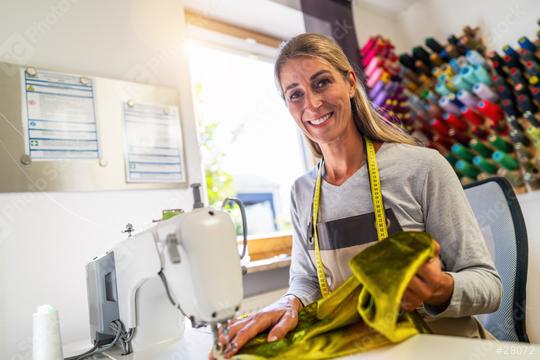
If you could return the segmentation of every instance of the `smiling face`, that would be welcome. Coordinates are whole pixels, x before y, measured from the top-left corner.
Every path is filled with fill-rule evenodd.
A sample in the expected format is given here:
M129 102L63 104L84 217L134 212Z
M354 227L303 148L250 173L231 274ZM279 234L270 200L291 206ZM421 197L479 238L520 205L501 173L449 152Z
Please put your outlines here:
M314 57L304 56L299 56L289 60L283 65L279 74L280 83L287 107L297 124L308 138L323 147L341 141L351 131L357 133L353 120L351 106L351 99L354 95L356 83L355 75L351 72L345 77L327 62Z

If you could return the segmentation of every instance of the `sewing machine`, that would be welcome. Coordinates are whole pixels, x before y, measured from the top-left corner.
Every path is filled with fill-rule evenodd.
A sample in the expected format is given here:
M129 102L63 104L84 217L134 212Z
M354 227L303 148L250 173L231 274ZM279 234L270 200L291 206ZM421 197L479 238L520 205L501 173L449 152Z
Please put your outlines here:
M141 351L166 341L176 341L182 338L184 330L184 319L188 318L194 327L210 324L214 335L215 349L219 350L217 331L219 324L226 327L227 320L233 318L238 310L243 297L242 274L234 224L227 212L203 206L200 200L199 188L193 187L195 203L192 211L179 214L167 220L161 221L146 230L128 237L103 256L92 260L86 267L92 342L103 349L114 344L122 346L124 354Z

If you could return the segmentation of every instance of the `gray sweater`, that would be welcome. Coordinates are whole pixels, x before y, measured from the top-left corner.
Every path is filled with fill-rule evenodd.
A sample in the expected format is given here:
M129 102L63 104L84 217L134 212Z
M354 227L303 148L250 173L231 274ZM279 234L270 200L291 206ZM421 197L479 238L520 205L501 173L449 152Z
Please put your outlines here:
M426 307L425 312L429 318L466 318L472 315L493 312L498 308L502 295L502 284L485 243L480 229L456 175L448 162L436 150L403 144L384 143L376 154L379 167L382 191L387 216L390 222L389 231L427 231L441 244L441 258L444 270L453 276L455 285L450 304L444 309ZM332 225L325 227L318 225L321 254L330 288L335 290L351 273L347 263L354 255L377 240L374 224L374 216L367 170L365 164L343 184L336 186L323 181L318 221ZM288 293L296 296L305 304L315 301L320 295L315 265L314 246L311 237L311 208L317 169L313 170L296 180L291 191L291 214L294 232L289 288ZM358 234L358 241L330 241L325 231L340 231L340 219L353 217L358 230L348 229Z

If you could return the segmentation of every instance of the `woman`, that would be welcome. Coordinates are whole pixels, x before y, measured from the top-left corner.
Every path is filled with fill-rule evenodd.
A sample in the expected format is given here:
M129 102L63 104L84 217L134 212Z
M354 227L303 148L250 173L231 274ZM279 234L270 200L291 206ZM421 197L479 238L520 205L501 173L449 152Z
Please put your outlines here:
M307 139L315 156L321 159L322 185L320 191L320 206L313 208L314 189L318 174L317 168L298 179L292 187L292 219L294 230L289 290L283 298L259 312L231 324L228 334L222 336L226 357L230 357L258 333L270 329L267 341L274 341L283 337L298 324L298 313L302 307L320 298L321 294L317 273L312 221L313 209L318 211L317 232L321 258L328 288L334 291L351 273L347 263L353 256L377 240L368 170L366 166L365 137L374 143L389 233L400 231L427 231L438 241L438 255L424 264L410 283L402 300L402 311L412 311L418 309L434 333L473 337L490 337L488 333L472 315L491 312L498 308L502 294L502 285L459 181L447 161L436 151L419 146L413 138L386 120L373 109L342 50L330 39L318 34L301 34L283 45L275 64L275 78L289 111Z

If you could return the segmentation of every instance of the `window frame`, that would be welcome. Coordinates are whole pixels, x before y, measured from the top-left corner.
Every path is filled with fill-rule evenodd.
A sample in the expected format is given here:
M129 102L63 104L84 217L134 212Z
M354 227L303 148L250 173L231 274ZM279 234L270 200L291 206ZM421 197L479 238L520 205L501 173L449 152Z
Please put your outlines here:
M187 39L206 46L233 53L253 56L263 61L272 62L276 55L283 40L248 29L207 17L199 13L186 9L185 14L187 26ZM252 235L248 237L248 253L250 257L249 272L261 271L270 267L289 266L292 244L292 231L277 231L272 233ZM308 170L311 165L315 163L314 158L309 149L303 136L297 130L297 135L301 144L304 167L304 171ZM237 244L242 245L240 236Z

